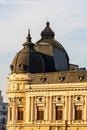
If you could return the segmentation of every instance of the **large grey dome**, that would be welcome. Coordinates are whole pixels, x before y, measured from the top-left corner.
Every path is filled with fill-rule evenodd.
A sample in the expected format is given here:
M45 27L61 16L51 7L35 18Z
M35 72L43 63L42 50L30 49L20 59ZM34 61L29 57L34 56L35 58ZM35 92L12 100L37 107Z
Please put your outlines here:
M46 55L42 58L46 61L50 61L51 62L45 62L45 70L49 72L51 70L52 71L64 71L69 69L69 60L68 55L66 51L62 45L57 41L56 41L54 37L55 35L51 28L50 27L50 23L48 22L47 21L45 29L41 32L41 38L40 40L36 42L35 49L43 55L41 56ZM46 58L47 56L47 60ZM50 60L51 57L51 61ZM53 66L50 66L51 65ZM50 70L49 69L50 67Z
M27 39L27 41L22 45L24 46L22 50L17 53L13 60L12 64L10 65L11 71L11 73L37 73L44 72L45 68L44 69L45 65L44 67L44 61L41 55L40 56L40 52L39 54L34 48L34 45L31 41L30 33L29 32Z

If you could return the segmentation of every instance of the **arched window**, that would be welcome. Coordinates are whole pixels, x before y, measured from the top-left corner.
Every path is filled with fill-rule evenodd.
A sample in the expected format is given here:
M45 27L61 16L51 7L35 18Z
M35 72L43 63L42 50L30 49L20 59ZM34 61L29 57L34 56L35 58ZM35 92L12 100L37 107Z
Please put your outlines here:
M44 120L44 107L42 106L37 106L37 120Z
M76 105L75 108L75 120L82 120L82 106L80 105Z
M23 111L23 107L18 107L18 120L23 120L24 112Z
M62 106L56 106L56 120L62 120L63 116L63 110Z

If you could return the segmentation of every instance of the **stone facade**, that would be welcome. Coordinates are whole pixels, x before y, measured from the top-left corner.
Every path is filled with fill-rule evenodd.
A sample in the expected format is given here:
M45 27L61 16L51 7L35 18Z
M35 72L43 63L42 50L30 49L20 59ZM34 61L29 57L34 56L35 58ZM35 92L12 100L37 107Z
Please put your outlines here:
M61 81L57 81L54 83L49 83L53 81L49 82L49 78L54 79L53 77L57 77L58 80L60 79L58 78L57 73L45 74L47 75L41 74L37 75L27 74L13 74L9 76L8 81L8 100L9 104L8 113L8 126L7 124L8 130L13 130L14 126L16 130L28 130L37 129L35 130L41 129L41 130L45 129L54 130L54 129L61 130L86 130L87 128L87 71L85 71L85 75L84 71L80 71L80 74L84 74L85 78L81 80L79 79L79 82L65 82L67 81L66 76L69 80L73 75L76 80L77 76L79 78L78 73L66 72L65 73L66 75L64 81L62 79ZM21 108L23 112L23 116L22 120L18 119L18 109ZM42 116L44 117L38 117L38 108L41 108L43 113ZM47 84L47 81L43 81L43 84L40 77L47 77L48 82ZM41 81L41 82L41 83L35 84L34 81L35 78ZM56 114L59 114L59 117L56 116ZM58 111L56 110L59 109Z

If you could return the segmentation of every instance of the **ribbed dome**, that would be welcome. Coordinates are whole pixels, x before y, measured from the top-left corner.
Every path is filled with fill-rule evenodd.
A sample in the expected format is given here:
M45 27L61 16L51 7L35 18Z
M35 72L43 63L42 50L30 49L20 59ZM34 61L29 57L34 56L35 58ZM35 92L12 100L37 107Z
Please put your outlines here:
M50 23L48 22L47 21L45 29L41 32L41 38L38 42L37 40L35 47L36 47L36 51L37 49L39 53L40 51L40 53L45 55L43 58L45 62L45 70L47 71L49 70L50 71L54 71L54 70L57 71L64 71L69 69L69 58L67 53L63 46L54 38L55 34L50 27ZM52 59L50 62L50 59L48 61L48 57L51 58ZM50 66L51 64L52 66L50 69L50 70L49 69ZM45 60L44 58L45 56ZM49 62L46 62L47 61Z
M11 71L11 73L37 73L44 72L45 68L44 69L45 65L44 67L44 61L41 55L34 49L34 45L31 41L30 33L28 33L28 35L26 39L27 39L26 42L22 45L24 46L22 50L18 52L13 60L12 64L10 65Z

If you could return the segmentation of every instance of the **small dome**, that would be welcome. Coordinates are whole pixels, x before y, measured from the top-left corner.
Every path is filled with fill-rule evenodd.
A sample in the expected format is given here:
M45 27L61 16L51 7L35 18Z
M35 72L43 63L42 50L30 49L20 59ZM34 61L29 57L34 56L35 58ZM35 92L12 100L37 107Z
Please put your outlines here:
M28 33L28 35L26 39L27 39L25 43L22 45L24 46L22 50L18 52L13 60L12 64L10 65L11 71L11 73L33 73L31 74L36 73L44 72L45 68L44 69L45 65L44 67L44 61L42 57L39 52L38 52L34 49L34 45L31 41L30 33Z

